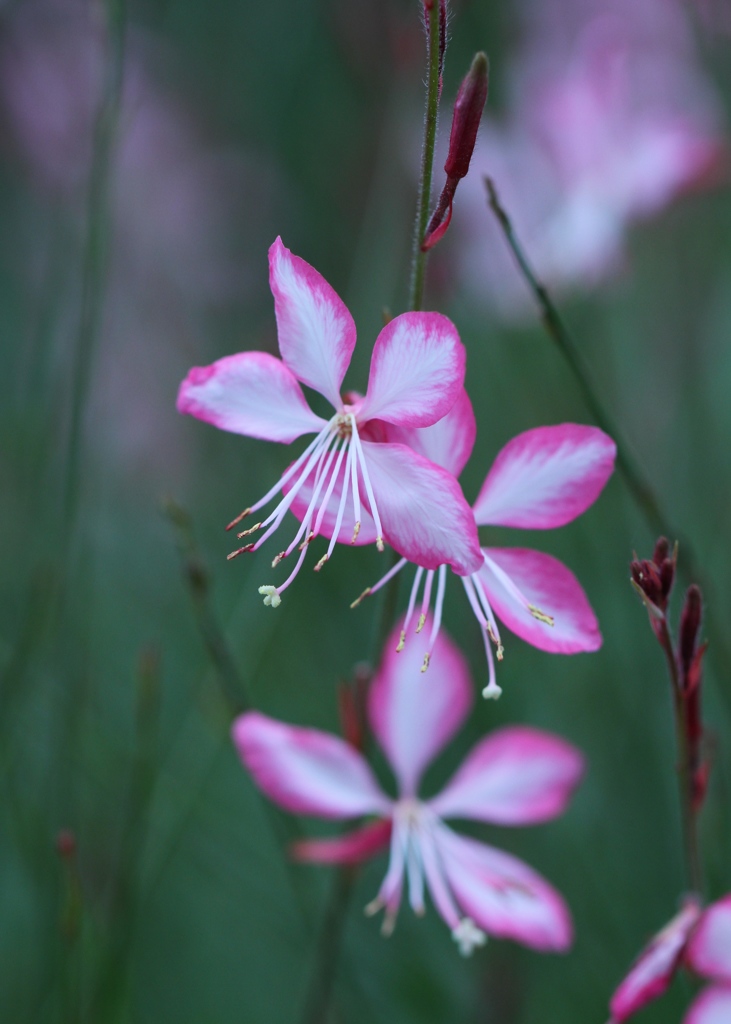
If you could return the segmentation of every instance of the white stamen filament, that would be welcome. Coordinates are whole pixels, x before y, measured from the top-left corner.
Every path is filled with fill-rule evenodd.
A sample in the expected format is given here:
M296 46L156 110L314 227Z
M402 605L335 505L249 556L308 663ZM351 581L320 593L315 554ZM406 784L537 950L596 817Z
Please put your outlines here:
M488 686L483 689L482 694L487 699L495 699L500 696L502 690L496 683L494 662L491 643L488 631L489 624L480 605L475 589L473 577L461 577L466 594L473 611L481 627L481 633L485 649L488 666Z
M373 491L370 480L365 457L358 431L355 416L351 416L352 430L352 438L361 471L377 534L376 543L378 550L382 552L384 550L383 531Z
M554 619L542 611L529 601L506 572L492 559L483 551L484 564L489 568L512 597L536 619L550 626L554 626Z
M399 651L403 649L405 638L413 613L419 586L424 572L424 568L418 565L415 575L414 581L412 587L406 614L402 629L401 640L397 649Z

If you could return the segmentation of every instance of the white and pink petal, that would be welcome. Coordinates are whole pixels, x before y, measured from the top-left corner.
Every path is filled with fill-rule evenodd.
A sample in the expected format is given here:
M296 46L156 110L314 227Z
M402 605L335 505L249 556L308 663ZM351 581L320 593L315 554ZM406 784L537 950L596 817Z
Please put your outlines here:
M680 963L687 940L701 913L700 903L690 898L680 911L661 932L656 935L642 951L627 975L617 988L610 1001L613 1024L621 1024L645 1005L662 995L667 989Z
M511 855L469 838L458 835L442 823L435 835L444 870L450 886L460 906L473 921L488 934L503 938L509 938L540 951L564 952L569 948L574 937L571 917L563 897L544 879L523 862Z
M719 985L706 988L694 1001L684 1019L683 1024L728 1024L731 1020L731 986L724 986Z
M401 444L381 444L363 441L362 445L385 539L400 555L427 569L435 569L442 564L448 564L460 575L468 575L478 569L483 561L473 515L458 483L450 473Z
M582 754L574 747L559 737L530 727L516 726L497 730L476 745L446 787L428 804L441 817L458 817L511 826L534 824L550 820L563 812L582 776L585 763Z
M414 797L423 771L463 724L473 700L473 696L468 667L461 653L442 630L437 637L432 654L432 664L427 675L421 671L432 623L430 616L419 634L410 633L402 650L397 652L403 620L398 623L387 641L379 668L369 691L368 714L372 729L396 776L401 796Z
M595 615L581 586L571 571L562 563L550 555L529 549L513 548L485 548L484 552L488 560L478 574L494 612L511 631L538 649L553 653L568 654L595 651L601 647L602 638ZM502 574L507 576L532 606L553 620L553 626L534 616L505 584Z
M436 423L431 426L418 428L385 424L385 440L406 445L458 478L472 453L476 436L476 423L471 402L464 388L451 410Z
M731 895L727 895L709 906L703 913L689 940L686 952L686 960L695 972L704 977L731 984Z
M447 317L437 313L410 312L397 316L380 332L374 347L367 390L358 412L358 423L377 419L407 427L427 427L449 412L457 399L463 386L465 369L465 351L455 327Z
M370 822L365 825L343 835L321 839L309 839L296 842L291 849L292 856L298 861L326 864L354 864L359 863L375 855L387 846L391 840L392 822L389 818Z
M280 352L285 363L299 380L324 395L337 410L341 405L340 388L356 342L356 328L348 309L327 281L308 262L293 254L278 237L269 250L270 286L274 297Z
M278 721L258 712L248 712L235 719L232 728L232 737L241 759L260 789L277 804L293 812L329 818L351 817L366 814L388 814L392 803L382 792L369 766L361 754L340 738L314 729L292 726Z
M177 401L178 411L195 417L222 429L254 438L289 443L303 434L320 431L326 422L310 410L296 377L281 361L268 353L253 351L224 357L207 366L192 368L180 386Z
M476 521L481 525L502 525L533 529L553 528L566 524L582 513L596 500L613 471L617 446L604 432L594 427L568 423L560 425L536 428L517 435L499 453L485 480L474 506Z

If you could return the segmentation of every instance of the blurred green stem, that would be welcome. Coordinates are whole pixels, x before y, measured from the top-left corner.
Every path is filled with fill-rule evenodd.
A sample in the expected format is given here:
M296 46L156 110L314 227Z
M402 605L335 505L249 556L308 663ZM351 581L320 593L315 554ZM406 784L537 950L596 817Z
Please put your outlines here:
M112 165L122 96L126 11L125 0L106 0L106 29L108 47L102 96L94 128L92 160L88 195L86 237L83 261L80 323L73 360L73 373L70 420L62 506L65 541L67 546L71 543L78 505L82 459L84 419L94 354L103 310L103 295L108 261L109 197Z
M427 46L427 85L425 123L416 217L412 247L412 265L409 304L410 311L417 311L422 308L427 254L421 248L428 222L437 127L440 83L440 43L439 0L427 0L425 6L428 19Z
M615 441L617 448L617 465L653 536L663 535L679 541L683 556L684 574L690 582L697 582L706 593L712 593L712 588L695 555L691 544L672 525L634 455L631 446L611 413L600 399L584 357L564 323L545 286L541 283L518 240L510 218L501 203L492 179L485 177L489 205L501 228L522 275L534 297L539 308L541 321L571 370L587 406L596 423ZM715 628L715 618L710 623L713 639L711 650L727 665L731 663L731 653L722 632ZM731 701L731 694L727 695L727 688L723 688L724 698ZM721 670L718 677L725 678L725 668L717 666Z

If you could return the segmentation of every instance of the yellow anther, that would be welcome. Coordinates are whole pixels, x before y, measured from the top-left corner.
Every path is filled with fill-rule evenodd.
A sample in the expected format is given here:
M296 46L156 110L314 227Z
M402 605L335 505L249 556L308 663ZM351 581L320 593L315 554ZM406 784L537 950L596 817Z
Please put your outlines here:
M302 543L299 545L298 550L301 551L307 546L308 546L315 537L314 531L311 531Z
M418 635L424 627L426 620L426 615L422 613L419 618L417 627L415 631Z
M406 634L403 629L400 634L400 638L396 650L397 653L400 653L404 648L405 644Z
M234 528L240 522L252 512L251 508L247 507L236 517L226 526L226 530L228 531Z
M504 647L499 642L496 651L496 656L498 661L502 661L504 656Z
M421 672L424 673L428 670L431 657L431 655L428 651L424 656L423 662L421 668Z
M248 529L238 533L237 535L238 539L240 539L253 533L257 531L261 527L262 523L258 522L253 526Z
M528 604L528 609L533 617L542 622L552 627L554 626L554 618L548 615L532 604Z
M352 537L351 544L355 544L359 533L361 528L361 521L356 521L354 528L353 536Z
M319 560L314 567L314 572L319 572L328 560L328 554L324 554Z
M286 556L286 551L282 551L276 555L271 564L272 568L276 568L276 567Z
M382 537L376 537L376 542L377 550L382 553L385 549L384 542Z
M352 609L356 607L361 603L363 599L371 593L371 589L372 588L368 587L361 593L359 597L350 604L350 608Z

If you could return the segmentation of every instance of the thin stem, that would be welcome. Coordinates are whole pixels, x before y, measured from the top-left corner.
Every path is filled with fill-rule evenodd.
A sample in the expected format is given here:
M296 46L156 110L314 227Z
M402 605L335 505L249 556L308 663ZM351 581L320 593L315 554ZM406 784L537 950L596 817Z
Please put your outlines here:
M427 48L427 85L424 135L416 217L412 247L412 264L409 307L412 312L422 309L427 254L421 248L428 224L434 156L438 118L440 63L440 25L438 0L431 0L431 7L426 4L428 17Z
M673 693L673 704L675 720L678 763L677 768L684 851L690 891L701 894L702 890L702 876L698 834L698 822L693 800L693 774L690 747L685 725L683 705L684 701L677 659L667 622L664 617L657 627L656 634L665 655Z
M689 581L699 583L708 594L712 589L694 553L691 543L672 525L634 455L631 446L611 413L600 399L584 357L563 321L546 288L539 279L517 237L511 221L500 201L493 180L486 176L485 181L489 205L497 220L519 268L539 308L541 321L574 375L585 402L595 421L615 441L617 448L617 465L653 536L661 535L678 539L683 553L682 571ZM731 652L722 633L710 622L714 642L710 648L727 666L731 661ZM725 669L718 674L724 676Z
M74 358L70 423L62 505L66 546L70 543L78 506L82 459L84 418L89 388L94 351L98 337L103 305L103 294L107 268L109 217L108 213L111 173L122 95L126 11L125 0L107 0L107 31L109 51L101 102L95 125L87 211L87 228L82 275L81 314Z

